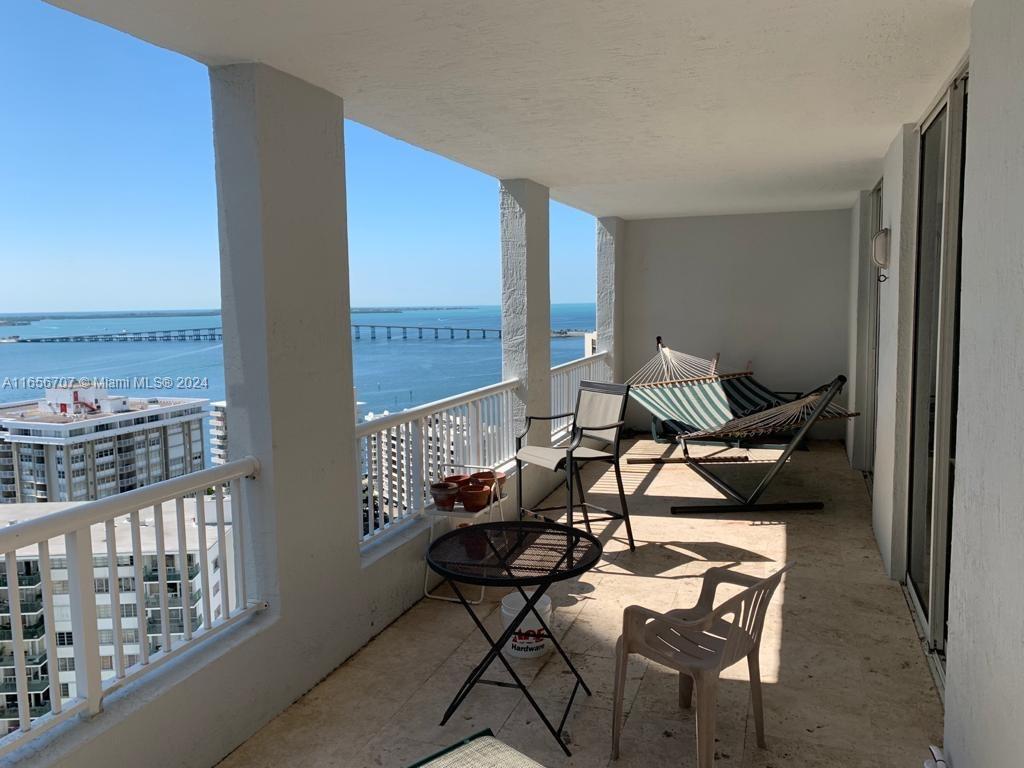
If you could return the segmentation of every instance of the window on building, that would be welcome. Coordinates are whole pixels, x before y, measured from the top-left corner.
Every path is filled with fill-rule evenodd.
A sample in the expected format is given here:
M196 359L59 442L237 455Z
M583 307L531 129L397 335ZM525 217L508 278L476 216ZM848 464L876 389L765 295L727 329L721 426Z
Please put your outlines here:
M105 577L94 579L94 591L98 594L109 593L109 579Z
M109 604L97 604L96 608L97 610L97 618L102 619L108 619L112 617L112 606Z
M71 672L75 670L75 661L73 657L58 657L57 661L58 671L63 672Z
M114 640L113 630L107 629L99 630L98 635L98 641L100 645L113 645Z
M122 643L127 644L137 644L139 641L139 631L136 629L122 629Z
M70 631L63 632L59 631L56 634L56 642L58 646L73 646L73 633Z
M120 605L120 611L122 618L129 618L138 616L137 604L133 603L125 603Z
M101 670L108 671L113 669L113 656L101 655L100 659L101 661Z
M63 595L69 593L69 582L66 580L54 580L51 584L52 591L54 595Z
M60 683L60 694L61 698L70 698L69 687L69 683Z

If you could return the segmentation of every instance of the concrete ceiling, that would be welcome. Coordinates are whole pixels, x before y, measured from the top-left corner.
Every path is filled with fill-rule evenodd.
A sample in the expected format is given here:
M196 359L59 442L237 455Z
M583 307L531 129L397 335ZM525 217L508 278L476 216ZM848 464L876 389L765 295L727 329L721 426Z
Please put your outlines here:
M851 205L856 191L873 185L882 170L880 160L901 123L918 120L968 47L969 0L370 0L55 0L54 4L208 63L261 61L342 95L350 118L499 178L529 177L550 187L555 198L598 215L634 217L833 208Z

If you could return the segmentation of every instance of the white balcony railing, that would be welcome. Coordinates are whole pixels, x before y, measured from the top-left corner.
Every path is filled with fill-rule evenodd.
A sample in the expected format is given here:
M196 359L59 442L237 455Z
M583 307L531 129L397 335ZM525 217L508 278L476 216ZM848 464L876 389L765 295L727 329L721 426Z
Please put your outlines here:
M16 705L3 710L8 719L16 719L20 727L0 740L1 755L79 713L98 714L106 695L243 618L257 608L246 587L242 528L246 523L245 480L258 474L258 461L247 458L0 528L0 552L5 553L5 585L19 584L19 561L38 564L38 573L32 572L42 604L42 622L23 625L20 601L9 600L10 624L0 636L4 657L13 657ZM71 622L56 623L51 557L58 560L62 578L66 566L68 602ZM49 701L43 698L28 675L26 659L46 652L50 672ZM112 658L101 659L101 636L97 621L97 589L105 605L109 599L111 630ZM74 655L74 695L62 700L57 660L71 647ZM159 608L149 615L150 638L146 643L147 611L140 606L135 617L121 615L122 600L136 603L154 585ZM172 615L172 580L180 598L201 589L194 621L181 621L181 610ZM167 557L197 572L198 579L181 579ZM137 622L141 643L125 643L135 635L121 632ZM196 498L195 516L186 519L186 498ZM230 491L230 521L225 516L225 487ZM211 594L211 582L220 583L218 595ZM175 524L174 534L167 538L164 528ZM156 568L143 569L147 558ZM96 567L97 555L105 565ZM212 501L209 520L206 507Z
M365 544L378 540L421 514L431 502L428 491L430 483L440 479L454 467L469 465L496 467L514 458L515 436L522 425L512 423L513 392L518 381L511 380L356 425L357 457L360 480L357 527L360 540ZM574 410L577 387L582 380L607 380L604 352L551 368L552 414ZM567 428L567 419L553 423L553 437L562 436Z
M574 360L551 368L551 414L574 412L578 388L581 381L608 381L606 360L607 352L600 352L592 356ZM564 436L568 426L569 419L559 419L552 422L552 439L554 440Z
M515 431L512 417L513 391L519 382L510 380L359 424L356 429L360 484L358 534L362 542L368 544L421 514L430 501L429 484L443 478L455 465L497 466L513 458Z

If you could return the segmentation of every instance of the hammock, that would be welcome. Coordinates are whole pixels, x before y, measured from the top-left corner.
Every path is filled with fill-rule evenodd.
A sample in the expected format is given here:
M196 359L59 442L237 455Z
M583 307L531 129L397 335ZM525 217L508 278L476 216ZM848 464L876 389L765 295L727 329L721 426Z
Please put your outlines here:
M684 439L739 439L769 435L797 429L810 419L828 387L824 387L792 401L760 384L749 370L730 374L716 374L717 359L710 361L670 350L662 345L657 355L628 380L631 396L654 416ZM833 403L830 398L824 410L816 416L817 420L842 419L856 415Z
M718 374L718 357L709 360L673 351L662 345L659 337L657 355L628 380L631 396L654 416L672 429L683 448L683 457L679 459L629 459L628 463L686 463L718 489L740 503L733 505L672 507L673 514L702 512L751 511L762 509L822 509L822 502L802 502L758 505L757 500L803 439L812 425L819 420L850 418L858 415L832 403L847 379L840 375L829 384L794 399L788 399L757 382L750 370L728 374ZM752 494L744 495L713 473L703 464L739 461L745 461L748 457L690 457L687 441L706 440L739 440L790 432L794 433L783 451Z

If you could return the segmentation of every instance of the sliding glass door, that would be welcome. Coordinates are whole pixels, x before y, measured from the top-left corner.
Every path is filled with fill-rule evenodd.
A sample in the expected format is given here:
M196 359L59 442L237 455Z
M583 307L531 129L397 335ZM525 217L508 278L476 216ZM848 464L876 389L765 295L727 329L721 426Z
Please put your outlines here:
M957 79L921 129L919 171L913 383L910 450L907 581L932 649L941 652L945 648L951 522L954 475L959 339L960 232L961 228L966 103L966 74Z

